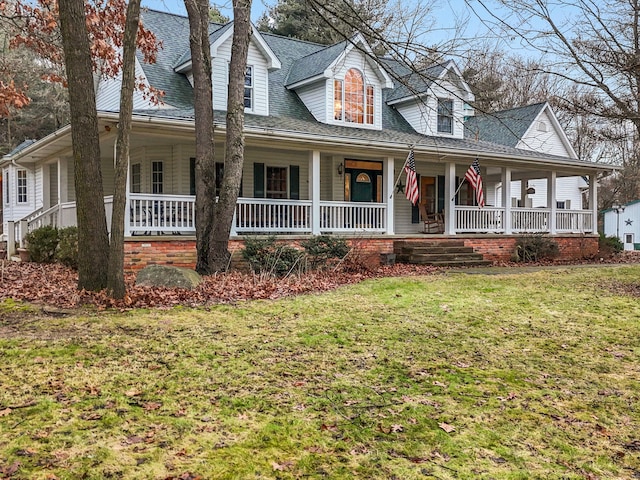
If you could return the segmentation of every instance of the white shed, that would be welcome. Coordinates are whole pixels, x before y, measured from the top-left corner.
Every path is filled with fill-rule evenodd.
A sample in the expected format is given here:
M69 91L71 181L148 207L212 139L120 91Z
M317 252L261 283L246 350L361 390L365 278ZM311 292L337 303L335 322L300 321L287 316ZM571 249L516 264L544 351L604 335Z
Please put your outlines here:
M640 250L640 200L636 200L615 208L611 208L603 211L604 219L604 235L618 237L623 244L625 250L632 250L636 249Z

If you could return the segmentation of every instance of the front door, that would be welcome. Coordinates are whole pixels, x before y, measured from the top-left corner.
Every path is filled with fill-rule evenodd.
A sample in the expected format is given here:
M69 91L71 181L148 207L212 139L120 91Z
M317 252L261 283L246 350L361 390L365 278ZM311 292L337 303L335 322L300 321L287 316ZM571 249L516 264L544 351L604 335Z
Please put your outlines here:
M382 190L382 164L378 162L346 160L345 177L345 200L353 202L381 202Z

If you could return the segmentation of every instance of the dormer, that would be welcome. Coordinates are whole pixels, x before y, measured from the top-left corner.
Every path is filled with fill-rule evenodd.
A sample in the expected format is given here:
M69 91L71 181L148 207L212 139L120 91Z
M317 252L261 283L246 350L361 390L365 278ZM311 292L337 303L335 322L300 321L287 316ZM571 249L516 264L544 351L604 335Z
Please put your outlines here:
M357 34L349 40L322 49L298 60L293 65L286 82L286 88L294 91L317 120L324 123L352 127L381 130L382 126L382 89L393 87L393 82L386 72L375 60L374 54L362 35Z
M245 113L265 116L269 116L269 72L281 68L281 63L257 29L252 24L252 32L248 51L245 82ZM229 64L231 60L231 49L233 37L233 21L223 25L211 25L212 31L209 36L212 61L213 105L215 110L227 110L227 102L229 71ZM193 86L192 68L190 51L186 51L174 66L174 71L185 74Z
M426 135L454 138L464 138L464 121L473 113L469 110L469 106L474 100L474 95L454 62L448 62L427 68L419 72L414 72L401 78L395 89L387 98L387 104L397 110L417 132Z

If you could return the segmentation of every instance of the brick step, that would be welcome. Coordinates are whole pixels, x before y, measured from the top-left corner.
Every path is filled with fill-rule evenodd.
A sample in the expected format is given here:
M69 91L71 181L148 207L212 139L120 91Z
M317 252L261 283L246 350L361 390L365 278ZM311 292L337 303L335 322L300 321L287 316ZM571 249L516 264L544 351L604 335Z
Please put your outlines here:
M473 253L469 254L418 254L400 255L400 261L406 261L407 263L424 264L429 264L435 262L462 261L472 261L483 260L483 256L480 254Z
M424 246L416 246L412 247L406 246L402 248L402 254L438 254L461 253L474 253L473 247L457 246L452 246L432 246L428 247Z

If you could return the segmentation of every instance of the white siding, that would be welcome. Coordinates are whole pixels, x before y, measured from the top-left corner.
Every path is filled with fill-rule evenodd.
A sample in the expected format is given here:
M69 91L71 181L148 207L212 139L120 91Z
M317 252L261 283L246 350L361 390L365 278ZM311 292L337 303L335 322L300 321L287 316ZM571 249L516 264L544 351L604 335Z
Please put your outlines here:
M552 119L547 111L544 110L523 137L515 148L572 158L573 156L562 141L561 134L555 128ZM540 129L544 125L545 131Z
M115 112L119 111L120 105L120 93L122 82L122 73L120 72L116 78L100 78L96 93L96 105L98 110ZM150 109L171 108L171 105L166 104L156 105L144 97L143 92L137 88L134 90L133 103L134 110L139 109ZM136 58L135 71L136 79L144 78L144 85L150 85L146 79L143 69Z
M404 103L396 106L398 111L417 132L425 135L442 136L453 138L464 138L464 123L463 123L465 111L463 98L467 95L465 91L453 83L448 81L442 81L440 85L436 85L428 92L426 96L411 102ZM437 107L439 98L453 100L453 134L437 132Z
M6 228L6 221L18 221L43 205L41 199L39 207L36 197L36 174L33 170L16 167L12 165L5 169L8 171L9 193L9 203L5 203L6 195L3 191L3 219ZM17 203L17 170L25 170L27 177L27 203ZM40 192L43 190L40 188Z
M265 151L249 147L245 153L245 159L243 167L243 190L240 196L251 198L254 196L254 163L264 163L266 167L288 167L291 165L295 165L299 166L299 176L300 200L309 199L309 152L305 151L296 152L272 150ZM287 184L289 189L289 181Z
M321 122L326 123L330 114L328 106L332 104L328 100L328 95L332 95L332 93L326 93L332 90L332 80L327 80L310 86L306 86L299 89L296 92L307 108L318 121Z
M559 177L556 181L556 202L565 202L568 209L575 210L579 210L583 208L582 201L582 194L580 188L587 185L582 177ZM527 186L535 188L535 194L525 195L533 208L551 208L547 203L547 179L532 179L525 182ZM511 185L512 198L521 199L521 181L514 181Z
M633 235L633 243L640 243L640 200L626 205L624 212L618 214L614 211L610 210L604 213L604 234L607 236L615 236L619 233L620 240L624 242L626 233ZM633 245L625 244L625 249L633 249ZM629 225L629 220L631 221Z
M246 109L247 113L266 116L269 115L268 68L267 61L261 52L252 41L248 51L247 65L253 67L254 92L253 95L253 106L252 110ZM228 67L231 57L231 49L232 39L231 37L217 48L217 55L212 61L212 74L214 105L214 109L227 111Z

